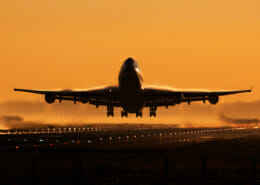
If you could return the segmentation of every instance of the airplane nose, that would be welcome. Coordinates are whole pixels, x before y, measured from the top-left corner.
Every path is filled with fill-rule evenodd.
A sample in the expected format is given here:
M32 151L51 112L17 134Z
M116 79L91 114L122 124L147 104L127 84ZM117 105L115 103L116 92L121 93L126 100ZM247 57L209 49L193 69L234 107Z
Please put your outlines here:
M129 62L130 64L132 61L132 64L134 60L132 60L134 59L130 57L128 58L127 58L125 62Z
M135 66L134 65L134 60L132 58L128 58L124 63L125 72L126 71L130 71L134 70Z

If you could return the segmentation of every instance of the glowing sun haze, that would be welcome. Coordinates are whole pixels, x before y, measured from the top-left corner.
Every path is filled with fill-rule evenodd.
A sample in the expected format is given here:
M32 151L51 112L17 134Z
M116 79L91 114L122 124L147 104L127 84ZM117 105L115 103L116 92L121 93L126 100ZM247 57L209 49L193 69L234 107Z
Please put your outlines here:
M89 88L93 86L117 84L118 73L122 63L127 57L132 57L137 60L143 72L145 83L170 86L180 88L238 89L255 87L253 93L249 94L236 95L222 98L226 103L240 100L247 101L256 101L260 95L259 89L260 85L259 71L260 67L260 1L256 0L195 0L174 1L170 0L157 1L149 0L133 0L129 1L115 0L54 0L11 0L1 0L0 5L0 61L1 65L0 72L1 83L0 102L22 100L43 101L43 97L38 95L31 95L12 92L13 87L40 89L73 88Z

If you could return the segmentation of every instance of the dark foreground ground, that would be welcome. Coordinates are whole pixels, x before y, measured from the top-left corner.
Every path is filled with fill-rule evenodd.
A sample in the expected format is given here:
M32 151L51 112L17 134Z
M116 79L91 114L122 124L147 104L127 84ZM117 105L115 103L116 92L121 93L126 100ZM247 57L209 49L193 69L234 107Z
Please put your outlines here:
M72 133L18 134L14 135L8 134L0 136L1 147L0 150L0 184L36 184L40 185L69 184L192 184L260 184L260 135L258 129L233 129L229 128L207 129L181 129L166 128L162 129L152 129L109 131L102 131L86 133Z

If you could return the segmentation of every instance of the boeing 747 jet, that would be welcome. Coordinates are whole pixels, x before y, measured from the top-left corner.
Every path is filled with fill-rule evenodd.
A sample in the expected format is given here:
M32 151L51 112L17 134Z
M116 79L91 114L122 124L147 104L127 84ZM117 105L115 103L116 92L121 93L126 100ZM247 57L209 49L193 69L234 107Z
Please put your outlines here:
M179 90L170 88L152 87L147 88L143 86L143 78L139 67L136 61L129 57L123 64L119 73L118 86L111 86L89 90L42 90L20 89L13 89L16 91L21 91L31 93L41 94L45 96L45 101L50 104L55 102L56 99L61 103L63 100L72 101L76 104L77 102L93 104L97 106L107 106L107 116L114 116L114 107L122 107L121 117L128 117L128 113L132 113L136 114L136 117L142 117L142 111L144 107L150 107L150 117L156 117L156 113L157 107L163 106L167 108L174 105L183 103L185 102L189 104L194 101L200 101L204 102L208 101L212 104L217 104L219 101L219 96L222 96L247 92L251 92L251 90L227 91L192 90Z

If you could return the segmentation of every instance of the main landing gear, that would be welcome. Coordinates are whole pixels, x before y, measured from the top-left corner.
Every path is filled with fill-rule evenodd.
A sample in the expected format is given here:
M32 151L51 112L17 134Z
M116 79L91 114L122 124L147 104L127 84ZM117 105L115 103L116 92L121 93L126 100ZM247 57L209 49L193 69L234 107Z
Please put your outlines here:
M107 117L111 116L112 118L114 115L114 110L113 106L109 105L107 107Z
M124 117L128 117L128 113L125 111L121 111L121 117L123 118Z
M138 116L142 117L142 112L137 112L136 115L136 117L140 117Z
M150 117L154 116L155 117L156 117L156 113L157 107L155 106L151 107L150 108Z

